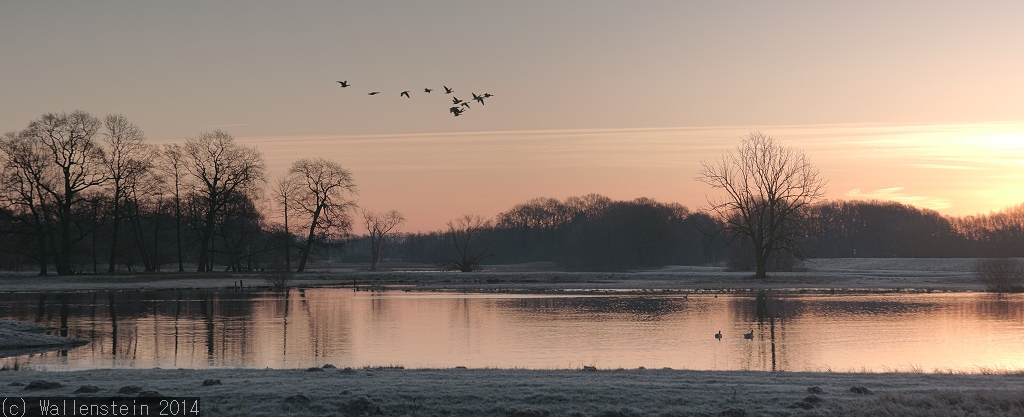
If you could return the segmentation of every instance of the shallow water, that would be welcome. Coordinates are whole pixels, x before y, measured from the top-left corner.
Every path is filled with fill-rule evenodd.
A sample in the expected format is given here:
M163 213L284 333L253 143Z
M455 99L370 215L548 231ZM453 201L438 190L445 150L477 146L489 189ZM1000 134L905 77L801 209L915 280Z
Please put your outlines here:
M60 329L57 333L93 341L72 350L0 359L3 366L54 369L247 367L298 368L331 364L338 366L470 367L529 368L662 368L712 370L817 371L949 371L1024 370L1024 297L969 293L839 295L772 295L760 301L753 295L541 295L390 292L354 292L350 289L322 288L281 292L212 290L38 294L0 294L0 318L34 322ZM752 329L753 340L742 337ZM721 341L712 336L721 330Z

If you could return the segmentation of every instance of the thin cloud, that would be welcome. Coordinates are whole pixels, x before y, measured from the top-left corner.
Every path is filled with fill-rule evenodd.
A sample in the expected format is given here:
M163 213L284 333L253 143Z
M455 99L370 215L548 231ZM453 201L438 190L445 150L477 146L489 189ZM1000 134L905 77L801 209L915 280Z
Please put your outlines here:
M213 125L193 126L190 127L194 127L203 128L214 127L233 127L242 126L246 126L249 124L241 123L236 123L234 124L223 124Z
M975 167L962 165L933 164L923 163L912 164L912 166L923 168L934 169L957 170L985 170L990 168Z
M877 189L870 192L862 192L858 187L847 192L845 196L854 200L876 200L895 201L901 203L934 210L940 210L952 207L952 203L948 200L940 198L907 194L903 192L904 188L900 186Z

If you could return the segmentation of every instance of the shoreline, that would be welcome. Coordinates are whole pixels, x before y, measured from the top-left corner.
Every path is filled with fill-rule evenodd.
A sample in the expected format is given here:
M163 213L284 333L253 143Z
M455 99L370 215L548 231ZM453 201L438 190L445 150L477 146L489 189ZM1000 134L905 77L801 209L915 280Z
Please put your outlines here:
M92 386L90 396L115 396L124 388L130 397L143 390L173 397L200 396L203 416L236 415L341 415L564 416L741 415L962 415L999 416L1024 414L1024 374L983 375L892 373L886 374L655 370L556 370L434 369L410 370L383 368L345 369L311 368L316 370L226 369L174 370L146 369L107 369L63 372L23 371L0 372L0 390L6 396L74 396L81 387ZM32 380L52 383L49 389L27 390Z
M482 271L469 273L429 270L398 270L373 272L354 269L326 269L298 274L286 284L290 288L337 287L415 291L513 292L542 293L567 291L688 292L715 291L737 292L767 290L782 292L860 292L934 291L973 292L985 290L970 271L974 259L859 258L855 259L820 259L808 261L801 271L772 273L766 279L754 279L750 272L730 272L721 267L672 266L651 270L631 272L573 272L519 268L515 266L497 266ZM214 289L237 288L240 282L244 288L273 289L267 278L271 273L194 273L162 272L145 274L107 274L40 277L26 274L0 273L0 292Z

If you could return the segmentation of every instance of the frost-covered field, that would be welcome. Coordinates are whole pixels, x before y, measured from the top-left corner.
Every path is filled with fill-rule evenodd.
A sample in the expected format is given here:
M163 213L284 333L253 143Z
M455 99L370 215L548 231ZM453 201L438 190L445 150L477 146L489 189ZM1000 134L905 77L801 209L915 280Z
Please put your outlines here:
M721 267L674 266L651 270L613 273L601 272L569 272L539 269L514 265L489 266L482 272L467 273L426 270L397 270L374 272L342 267L321 269L295 275L289 286L350 286L354 283L362 288L380 285L411 290L510 291L538 292L564 290L711 290L761 289L797 290L806 289L873 290L908 289L967 291L981 291L983 287L970 271L974 259L886 258L864 258L860 259L812 259L801 265L797 271L773 273L766 279L753 279L750 272L730 272ZM29 274L0 273L0 291L91 291L129 289L160 289L227 288L240 284L249 287L269 286L265 276L257 273L182 273L57 276L40 277Z
M47 327L35 324L9 320L0 320L0 357L27 354L77 346L88 343L88 341L45 334L44 332L55 330Z
M166 396L200 396L204 416L356 415L411 416L654 416L692 415L771 416L827 415L898 416L1024 416L1024 374L979 375L894 373L884 374L722 372L662 370L516 370L470 369L423 370L381 369L263 370L245 369L179 370L134 370L122 369L66 372L0 371L0 388L5 396L71 396L83 386L95 386L99 391L91 395L113 396L126 386L139 387L125 392L154 391ZM61 387L37 390L26 389L34 381L58 382Z

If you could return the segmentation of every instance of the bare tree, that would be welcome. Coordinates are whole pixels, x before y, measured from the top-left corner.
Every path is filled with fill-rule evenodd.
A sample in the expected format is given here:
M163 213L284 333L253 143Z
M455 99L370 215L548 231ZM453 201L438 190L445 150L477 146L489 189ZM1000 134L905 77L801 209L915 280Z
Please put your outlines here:
M973 266L973 270L979 281L985 285L987 291L1001 293L1015 293L1024 292L1024 264L1019 259L1009 258L985 258L975 260Z
M742 140L735 153L730 152L714 163L701 161L703 168L695 179L712 187L726 191L726 198L708 199L710 210L726 225L722 230L729 233L731 240L741 237L749 239L753 247L755 260L755 276L761 278L766 277L766 268L769 256L776 252L788 252L799 258L803 258L797 239L806 227L805 211L814 201L824 196L826 181L820 178L819 170L811 164L803 152L791 147L783 147L772 138L760 132L752 132Z
M290 228L290 213L289 206L297 197L301 191L297 176L285 174L279 177L272 191L276 203L280 204L283 216L283 230L281 239L285 257L285 272L291 272L291 253L294 242Z
M470 272L475 271L482 260L495 255L488 242L480 242L483 234L492 226L490 221L478 215L466 214L447 223L448 230L447 234L457 252L457 258L444 261L441 265L451 269L458 269L462 272Z
M217 130L211 133L204 132L193 138L187 138L183 149L187 159L185 168L197 181L196 192L203 204L203 222L201 234L198 272L213 270L210 261L210 246L218 220L225 212L231 202L239 195L253 195L265 181L265 164L261 154L256 148L236 144L232 136L224 131Z
M54 257L58 275L69 275L73 273L71 264L72 246L72 220L77 203L84 202L83 192L92 187L102 184L107 177L103 166L104 154L94 138L101 126L100 120L82 111L76 111L69 114L47 114L32 122L22 134L31 140L41 142L57 172L57 180L52 182L46 181L40 183L41 188L54 201L59 233L58 249Z
M388 243L388 239L399 231L401 227L405 222L404 216L396 210L392 210L388 212L374 212L363 210L362 213L364 222L370 238L371 252L371 271L376 271L382 256L386 254Z
M345 236L351 229L351 221L348 210L355 205L345 197L356 192L356 187L350 171L341 167L338 163L321 158L314 159L301 159L294 162L288 174L296 176L300 186L300 196L295 201L298 209L309 221L309 231L300 253L300 262L296 272L303 272L315 240Z
M0 200L5 208L4 213L10 215L12 224L23 223L33 236L37 248L28 254L39 261L39 276L47 276L48 249L47 238L50 233L53 205L43 187L43 183L56 181L57 176L41 143L18 133L8 132L0 142L0 157L2 157L2 172L0 181L4 186L0 188Z
M152 148L145 143L145 137L142 130L130 122L122 115L108 115L104 120L105 130L103 134L103 141L107 148L104 160L111 190L112 208L112 230L108 269L108 273L114 273L116 266L116 258L119 248L120 223L124 214L125 199L129 197L128 190L134 188L141 178L152 167L155 154Z
M185 170L185 157L184 152L181 146L177 144L165 144L160 153L160 164L158 165L168 179L168 185L172 187L170 190L172 194L174 209L176 246L178 269L179 272L184 272L181 226L182 213L181 206L181 189L183 185Z

